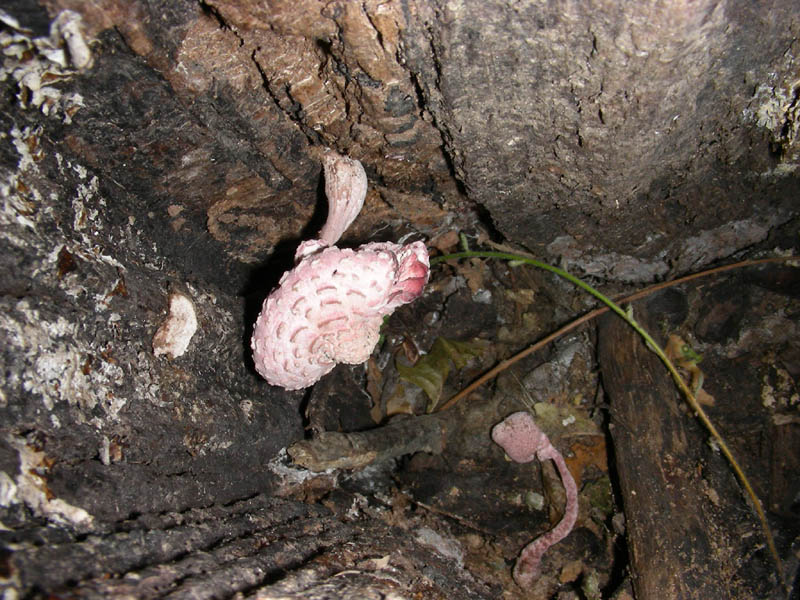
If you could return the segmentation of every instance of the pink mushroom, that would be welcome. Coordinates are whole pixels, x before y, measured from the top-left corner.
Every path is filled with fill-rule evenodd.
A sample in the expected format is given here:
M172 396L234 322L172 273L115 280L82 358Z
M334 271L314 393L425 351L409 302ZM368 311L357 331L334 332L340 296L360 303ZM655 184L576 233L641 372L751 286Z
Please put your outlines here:
M548 459L554 460L559 472L566 492L566 504L563 518L553 529L526 545L521 552L514 566L513 577L521 587L529 587L539 576L541 558L548 548L568 535L576 522L578 512L577 489L575 482L560 452L552 445L547 436L536 424L529 412L521 411L510 415L492 429L492 440L501 446L509 457L517 463L525 463L537 458L541 461Z
M404 245L389 243L369 243L355 250L338 248L334 245L362 209L367 189L367 177L360 162L329 151L324 156L325 190L329 203L328 218L317 239L303 242L295 253L295 268L283 275L278 286L266 299L255 325L251 341L256 370L271 384L294 390L311 386L338 363L357 364L367 361L378 340L383 319L401 305L412 301L421 295L429 274L429 260L426 246L421 242Z

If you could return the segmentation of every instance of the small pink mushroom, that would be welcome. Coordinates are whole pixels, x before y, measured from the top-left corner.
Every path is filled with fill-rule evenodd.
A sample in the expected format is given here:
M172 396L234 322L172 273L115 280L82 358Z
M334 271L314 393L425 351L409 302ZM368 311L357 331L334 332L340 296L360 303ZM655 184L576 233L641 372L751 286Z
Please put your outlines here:
M529 412L521 411L510 415L492 429L492 440L501 446L509 457L516 462L525 463L537 458L541 461L549 459L553 460L559 471L566 492L566 504L563 518L553 529L526 545L521 552L515 564L513 575L516 582L523 588L530 586L539 576L541 558L548 548L568 535L576 522L578 512L577 489L575 482L561 454L551 443L546 435L536 424Z
M378 340L383 319L401 305L412 301L421 295L429 274L428 251L422 241L406 245L390 243L369 243L355 250L338 248L334 245L359 213L366 195L367 179L362 165L358 161L327 151L323 162L329 206L328 218L317 239L303 242L295 254L296 267L282 276L277 288L266 299L255 325L251 341L256 370L271 384L294 390L311 386L338 363L358 364L367 360Z

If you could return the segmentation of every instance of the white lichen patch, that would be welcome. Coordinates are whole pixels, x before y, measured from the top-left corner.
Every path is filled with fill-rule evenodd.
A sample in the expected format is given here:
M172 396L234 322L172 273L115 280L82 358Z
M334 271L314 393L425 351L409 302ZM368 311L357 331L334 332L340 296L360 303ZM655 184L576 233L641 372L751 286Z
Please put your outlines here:
M296 466L290 457L286 448L282 448L275 457L266 464L266 469L277 476L280 488L291 489L315 478L321 474L312 471L308 469ZM335 481L338 479L339 472L335 469L329 469L323 473L329 476Z
M38 171L37 161L41 159L37 149L41 135L41 128L26 127L21 129L15 126L6 134L0 134L9 138L19 156L16 170L3 170L3 178L0 182L0 225L4 225L4 238L20 248L28 244L18 233L20 229L35 229L36 221L42 202L42 196L38 189L27 180L26 173L34 173Z
M57 523L69 525L85 530L93 527L93 518L86 510L68 503L62 499L54 497L51 491L47 488L46 477L48 468L45 454L30 447L23 438L8 434L5 439L18 453L19 469L15 477L0 471L0 505L8 507L14 504L25 504L37 515Z
M777 177L785 176L793 172L800 160L800 102L798 102L798 92L800 88L800 66L796 52L796 45L791 43L783 54L781 61L768 72L761 74L752 73L749 78L754 92L748 104L742 111L742 119L745 123L754 124L769 131L772 142L781 149L781 161L778 167L762 175ZM789 169L783 169L780 165L787 165Z
M449 537L445 537L428 527L421 527L415 533L415 539L420 543L433 549L438 553L446 558L453 559L460 569L464 567L464 552L459 542L453 538Z
M8 134L19 156L16 170L6 174L5 179L0 180L0 224L4 230L4 239L29 254L31 243L28 230L37 230L40 223L53 218L53 207L61 203L60 198L52 192L46 202L38 187L40 183L38 163L42 160L41 149L42 128L19 128L13 127ZM79 239L69 239L65 236L62 241L56 243L40 266L32 273L37 276L42 272L55 272L60 253L65 247L77 257L88 262L98 262L124 271L125 267L117 259L102 252L97 241L111 238L101 230L105 227L102 216L105 200L99 193L99 179L94 176L88 178L88 171L85 167L71 163L56 153L59 171L67 177L76 172L84 181L76 186L71 203L73 211L72 226ZM73 297L80 297L85 290L72 288L68 277L59 282L64 292Z
M762 405L766 408L774 408L777 402L775 396L775 392L774 388L770 385L766 375L762 384L761 393L761 397Z
M177 293L172 293L169 300L169 314L167 318L161 325L154 336L152 344L155 356L166 355L171 359L182 356L188 348L189 344L197 329L198 324L193 303L188 297Z
M21 108L34 108L49 116L60 116L65 123L70 123L73 116L83 105L83 98L76 92L64 92L54 85L71 77L76 73L90 67L92 60L91 51L82 31L82 16L74 11L62 11L51 23L49 37L33 37L32 32L20 26L13 16L0 9L0 19L6 27L0 34L0 50L3 56L3 62L0 68L0 82L11 78L17 82L16 96Z
M0 311L0 330L4 335L8 349L25 361L25 369L10 371L6 381L6 387L39 396L48 411L52 410L57 402L66 402L85 411L101 406L107 416L114 419L126 403L126 399L115 395L113 390L122 386L124 382L124 371L119 365L96 356L93 349L79 341L79 324L68 321L62 317L52 320L43 319L38 310L32 307L28 300L19 300L12 311Z
M588 276L595 276L604 279L629 283L651 282L657 280L668 272L669 268L665 260L660 256L651 261L644 260L633 256L620 254L615 252L602 252L597 249L590 247L586 249L582 248L574 237L567 235L557 237L547 248L548 253L558 257L562 267L570 271L576 271Z
M18 171L38 171L37 163L41 157L36 150L38 146L43 130L41 126L35 127L26 127L20 130L16 125L10 131L10 136L15 149L20 157L17 167Z
M253 402L247 398L246 400L242 400L239 404L240 409L244 417L248 422L252 420L253 416Z
M760 395L763 406L767 408L780 409L784 409L796 406L799 400L794 380L786 369L779 367L772 367L769 372L763 375L761 383L761 391Z
M779 143L784 149L786 157L791 161L797 159L800 148L800 105L797 101L796 91L800 85L800 80L784 81L771 85L762 84L758 86L754 95L758 104L753 115L757 125L768 129L771 133L774 142Z

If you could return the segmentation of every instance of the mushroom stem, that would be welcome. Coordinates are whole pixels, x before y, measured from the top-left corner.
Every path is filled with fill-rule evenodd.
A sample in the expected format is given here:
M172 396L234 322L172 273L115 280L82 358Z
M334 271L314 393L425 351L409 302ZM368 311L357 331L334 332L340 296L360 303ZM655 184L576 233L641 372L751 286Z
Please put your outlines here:
M368 186L366 174L362 165L359 161L341 155L331 150L326 150L323 160L323 166L325 177L325 191L328 201L328 216L325 224L318 234L318 238L328 246L332 246L336 244L346 230L355 219L363 206Z
M539 575L542 556L549 547L559 542L570 533L577 519L578 512L577 489L574 479L568 469L562 455L550 444L549 447L540 451L537 455L539 460L550 459L556 464L564 486L566 498L565 512L560 522L551 530L526 545L521 552L515 564L513 575L516 582L522 587L529 587Z

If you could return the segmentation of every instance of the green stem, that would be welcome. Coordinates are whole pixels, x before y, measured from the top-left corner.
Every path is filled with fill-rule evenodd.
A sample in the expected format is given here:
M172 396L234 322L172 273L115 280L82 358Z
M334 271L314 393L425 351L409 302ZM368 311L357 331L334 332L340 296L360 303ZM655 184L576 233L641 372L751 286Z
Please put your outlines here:
M761 503L743 470L737 462L728 446L666 354L647 331L628 313L612 300L590 285L562 269L532 258L511 253L492 251L473 251L467 250L432 258L431 265L450 260L457 260L467 258L491 258L524 263L553 273L569 281L598 299L623 319L643 338L647 345L663 363L686 398L690 407L716 442L751 501L756 512L765 536L769 551L775 562L781 583L785 585L781 561Z

